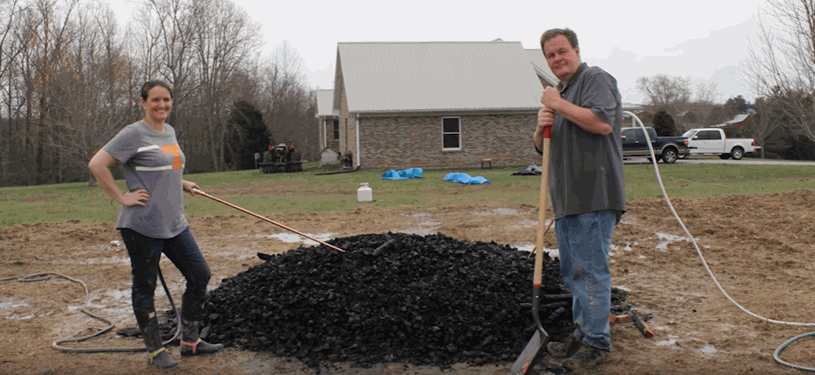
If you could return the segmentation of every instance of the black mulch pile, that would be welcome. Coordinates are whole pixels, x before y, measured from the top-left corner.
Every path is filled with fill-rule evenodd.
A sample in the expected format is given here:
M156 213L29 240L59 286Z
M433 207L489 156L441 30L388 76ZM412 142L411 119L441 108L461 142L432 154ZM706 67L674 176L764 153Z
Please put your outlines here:
M440 234L424 236L389 233L356 236L331 240L331 244L344 249L344 253L321 246L296 249L279 255L258 254L265 262L222 282L222 286L210 292L205 309L205 333L208 340L251 351L270 352L277 356L297 358L316 368L322 362L350 362L363 366L386 362L401 362L447 368L455 363L482 364L515 362L534 332L531 305L534 256L505 245L480 242L462 242ZM572 331L571 296L562 282L557 262L546 255L544 263L540 316L545 328L555 338ZM626 293L615 288L611 297L615 312L631 308L623 305Z

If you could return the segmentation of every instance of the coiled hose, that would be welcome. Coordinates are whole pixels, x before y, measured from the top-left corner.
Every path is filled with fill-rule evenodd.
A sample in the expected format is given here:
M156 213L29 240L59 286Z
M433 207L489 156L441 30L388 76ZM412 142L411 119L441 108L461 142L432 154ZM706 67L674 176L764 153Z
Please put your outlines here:
M651 160L662 194L674 217L687 235L694 247L705 269L719 290L731 303L744 312L751 316L769 323L797 326L815 326L815 323L806 323L782 321L771 319L761 316L746 309L732 298L724 289L718 281L708 265L697 243L676 212L666 192L657 164L657 160L653 148L649 134L642 122L636 115L628 111L623 111L623 113L632 116L643 130L651 156ZM776 362L782 365L808 372L815 372L815 368L808 367L792 364L780 359L781 352L794 342L803 338L815 335L815 332L812 332L796 336L782 343L773 353L773 357Z
M80 353L96 353L119 352L146 352L146 347L120 347L98 348L73 348L64 346L61 344L72 342L81 342L101 335L110 331L114 326L111 321L100 316L90 312L86 308L90 301L90 295L88 287L83 281L63 274L51 272L47 272L17 277L13 277L0 279L2 281L16 280L20 282L33 282L49 280L53 276L60 277L75 283L82 285L86 295L85 303L81 309L83 313L106 324L106 327L90 335L76 338L65 339L57 340L52 343L52 347L63 352ZM176 307L173 301L162 274L160 268L158 273L162 286L168 298L177 320L179 315ZM181 325L177 323L175 332L172 338L162 343L163 345L167 345L177 339L181 330Z

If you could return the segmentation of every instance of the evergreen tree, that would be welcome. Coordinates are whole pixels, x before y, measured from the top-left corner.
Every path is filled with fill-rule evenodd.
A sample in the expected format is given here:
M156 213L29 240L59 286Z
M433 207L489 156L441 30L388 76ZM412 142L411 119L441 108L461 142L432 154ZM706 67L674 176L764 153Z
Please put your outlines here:
M245 100L241 100L234 103L229 116L228 125L229 132L227 146L228 151L225 156L226 163L234 170L246 170L255 168L255 153L261 154L268 149L270 134L263 121L263 115L255 106Z
M660 136L672 136L677 135L676 126L674 120L666 110L659 110L654 116L653 122L656 133Z

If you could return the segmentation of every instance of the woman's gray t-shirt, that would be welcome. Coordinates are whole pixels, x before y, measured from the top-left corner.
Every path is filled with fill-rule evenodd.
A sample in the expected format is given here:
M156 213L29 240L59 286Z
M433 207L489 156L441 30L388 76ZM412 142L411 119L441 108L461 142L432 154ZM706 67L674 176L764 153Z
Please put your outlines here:
M149 237L162 239L173 238L189 226L184 213L184 202L182 178L186 159L178 144L174 128L166 124L163 132L157 132L142 121L138 121L125 127L102 148L108 153L123 164L126 183L128 191L144 189L150 193L150 201L144 202L146 206L121 207L116 225L116 229L127 228Z

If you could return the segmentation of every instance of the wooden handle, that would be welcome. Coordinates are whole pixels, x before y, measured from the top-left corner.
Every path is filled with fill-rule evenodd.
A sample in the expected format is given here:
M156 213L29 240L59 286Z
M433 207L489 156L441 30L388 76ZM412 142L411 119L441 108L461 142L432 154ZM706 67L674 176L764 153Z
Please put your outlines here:
M533 287L540 287L542 279L543 257L543 241L545 229L545 216L548 187L548 177L550 157L551 137L551 127L547 126L544 130L542 165L541 172L540 205L539 203L539 217L536 244L536 256L533 283Z
M193 193L199 194L213 200L238 210L270 223L284 229L317 242L328 247L341 252L344 252L344 250L303 233L267 218L245 209L210 195L204 192L199 189L193 189Z

